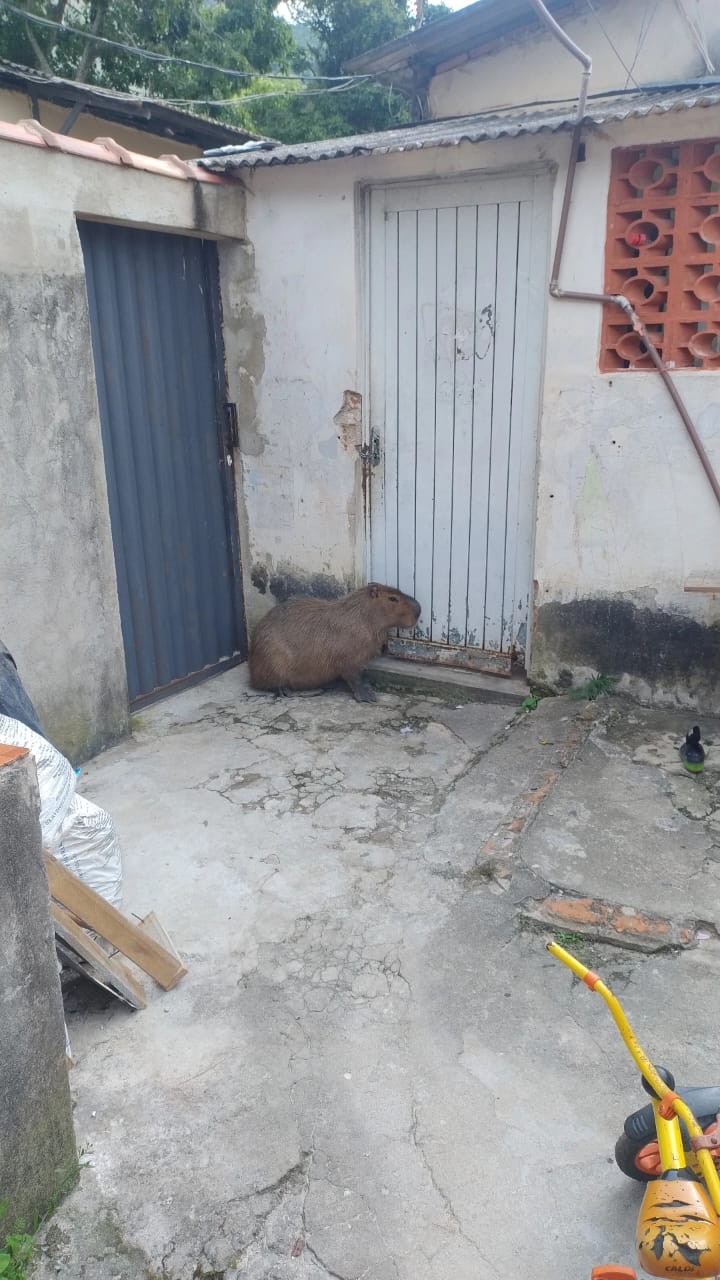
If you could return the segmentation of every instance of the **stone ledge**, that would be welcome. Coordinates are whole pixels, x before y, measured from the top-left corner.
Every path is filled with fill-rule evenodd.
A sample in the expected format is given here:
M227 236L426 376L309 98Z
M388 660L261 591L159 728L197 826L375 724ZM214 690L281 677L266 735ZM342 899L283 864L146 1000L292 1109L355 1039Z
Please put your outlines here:
M373 685L382 689L410 689L423 694L444 697L461 697L466 701L483 701L519 706L530 691L526 682L520 677L495 676L432 664L387 657L373 659L366 669L366 676Z

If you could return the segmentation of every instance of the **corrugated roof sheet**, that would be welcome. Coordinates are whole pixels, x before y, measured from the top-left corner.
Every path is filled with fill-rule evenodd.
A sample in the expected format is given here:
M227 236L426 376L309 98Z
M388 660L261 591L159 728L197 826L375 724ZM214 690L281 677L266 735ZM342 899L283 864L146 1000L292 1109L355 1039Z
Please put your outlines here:
M202 148L213 142L235 144L259 138L255 133L135 94L69 80L0 58L0 86L26 93L57 105L70 107L81 102L89 114L160 136L164 136Z
M437 147L445 147L542 132L555 132L572 127L575 117L575 104L570 103L550 110L509 109L505 111L427 122L393 130L309 143L277 146L271 149L245 150L229 146L206 154L195 163L217 172L226 172L242 168L295 164L357 156L380 155ZM588 127L632 118L701 107L710 108L720 106L720 82L709 85L627 93L591 101L583 121Z

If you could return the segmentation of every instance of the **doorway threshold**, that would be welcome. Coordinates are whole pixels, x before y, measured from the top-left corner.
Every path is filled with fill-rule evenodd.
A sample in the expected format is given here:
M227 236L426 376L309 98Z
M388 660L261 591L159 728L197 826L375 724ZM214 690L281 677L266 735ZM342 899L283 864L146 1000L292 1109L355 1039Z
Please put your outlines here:
M519 706L530 691L524 675L520 674L508 678L427 663L405 660L383 656L375 659L367 666L366 675L371 684L381 689L413 689L426 694L448 698L461 698L465 701L482 701Z

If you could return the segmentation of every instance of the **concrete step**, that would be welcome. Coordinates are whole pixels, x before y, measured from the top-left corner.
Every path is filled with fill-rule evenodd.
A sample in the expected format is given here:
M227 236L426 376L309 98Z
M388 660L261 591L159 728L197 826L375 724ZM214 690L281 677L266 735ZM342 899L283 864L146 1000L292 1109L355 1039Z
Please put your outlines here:
M417 662L388 657L378 657L370 663L366 672L368 680L378 688L408 690L451 699L461 698L465 701L473 701L519 705L531 690L523 676L502 677L426 663Z

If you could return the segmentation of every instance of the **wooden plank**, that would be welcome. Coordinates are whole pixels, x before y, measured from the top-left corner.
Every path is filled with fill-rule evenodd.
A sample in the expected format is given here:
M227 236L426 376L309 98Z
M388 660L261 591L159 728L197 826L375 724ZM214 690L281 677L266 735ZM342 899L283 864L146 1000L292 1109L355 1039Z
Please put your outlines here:
M493 653L487 650L462 646L438 645L428 641L407 638L401 636L389 638L386 655L423 663L481 672L501 677L510 677L512 673L511 655Z
M720 594L720 578L709 572L703 572L689 575L684 584L685 593Z
M140 929L157 942L182 965L182 960L174 944L154 912L150 912L145 917L140 920L138 927Z
M13 762L18 759L23 757L28 754L27 748L18 747L13 745L0 744L0 767Z
M397 371L398 393L397 446L397 573L393 581L406 593L413 595L415 580L415 494L418 337L417 250L418 216L416 211L406 212L399 212L398 269Z
M487 568L485 598L485 626L482 648L500 651L502 643L502 625L510 439L510 429L512 409L516 312L516 288L519 221L519 204L514 202L499 205L497 261L497 283L492 418L491 430L492 434L489 485L489 513L487 537Z
M435 489L433 543L433 591L431 639L435 642L447 643L450 603L450 574L454 443L455 439L455 366L457 231L457 208L439 208L437 218L437 374L435 399L436 417L435 448Z
M366 517L369 497L370 579L384 583L389 580L386 562L385 527L385 473L387 421L385 356L387 317L386 238L388 234L385 210L384 191L375 187L369 195L369 231L367 267L368 276L367 321L367 358L368 394L366 407L365 442L370 441L370 432L377 432L380 440L381 464L364 473L363 497Z
M473 442L470 484L470 505L468 593L465 644L474 647L483 647L485 588L487 568L487 530L494 359L495 355L496 285L498 211L497 205L483 205L478 208L476 251L477 268L474 341L474 358Z
M457 243L456 286L454 443L451 518L450 598L448 640L450 645L463 647L466 643L466 621L468 586L473 428L473 401L475 358L477 239L478 208L474 204L457 210Z
M109 957L92 937L73 920L72 916L58 903L52 901L51 910L56 935L66 948L77 955L91 967L92 972L87 972L87 976L119 997L135 1009L144 1009L147 1003L144 989L125 965L115 957ZM78 972L86 972L77 965Z
M430 639L431 632L433 537L435 428L436 339L437 233L437 211L424 209L418 212L418 277L417 314L418 336L417 364L415 511L415 580L414 593L422 608L420 623L415 633L416 638Z
M51 896L87 926L99 934L153 978L166 990L172 989L187 971L180 961L123 915L119 911L55 859L46 853L45 862Z
M521 486L526 460L523 429L526 419L526 386L529 375L538 377L537 367L530 367L531 335L529 324L529 297L530 293L532 232L532 202L522 202L519 207L519 215L512 395L510 415L508 451L508 474L505 523L504 572L501 619L502 627L500 649L509 653L518 634L519 622L526 617L523 597L527 597L527 572L525 548L520 547L522 518L525 514L521 504ZM534 470L535 458L533 453L531 463ZM519 558L523 567L519 571Z
M384 406L383 425L383 510L381 520L381 534L385 549L385 583L398 586L397 495L398 457L398 426L399 402L397 347L398 343L398 288L399 214L386 214L384 225L384 243L380 248L384 253L385 275L384 372L382 397Z

